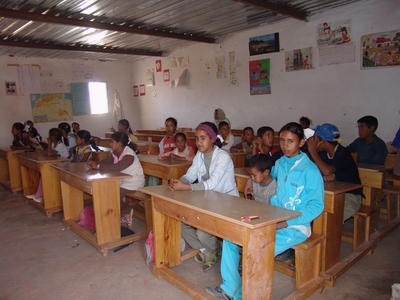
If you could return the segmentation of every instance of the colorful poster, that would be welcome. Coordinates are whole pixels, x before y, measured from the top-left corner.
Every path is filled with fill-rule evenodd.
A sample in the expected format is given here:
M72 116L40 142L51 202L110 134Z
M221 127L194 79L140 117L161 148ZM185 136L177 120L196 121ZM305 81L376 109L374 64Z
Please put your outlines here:
M57 93L53 94L30 94L32 112L35 123L52 122L69 121L73 120L73 105L72 100L71 93Z
M156 60L155 66L156 68L156 72L161 72L162 70L162 64L161 60Z
M371 34L362 36L361 39L361 69L381 68L384 67L400 66L400 56L399 52L400 44L400 29L391 31Z
M312 47L308 47L310 48L297 49L285 52L285 68L286 72L301 70L311 69L313 68L312 61Z
M264 59L260 60L249 61L250 95L271 94L270 77L270 59Z
M249 50L250 56L268 53L279 52L280 47L279 40L279 33L276 33L272 34L268 34L266 35L253 37L249 39Z

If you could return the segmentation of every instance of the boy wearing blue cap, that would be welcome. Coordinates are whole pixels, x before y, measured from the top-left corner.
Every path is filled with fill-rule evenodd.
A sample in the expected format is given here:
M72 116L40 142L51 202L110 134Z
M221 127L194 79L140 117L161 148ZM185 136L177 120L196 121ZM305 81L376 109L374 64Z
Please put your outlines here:
M325 181L331 181L335 180L345 182L361 184L357 166L349 151L339 143L340 141L340 133L337 127L331 124L325 123L316 127L314 136L307 139L307 144L310 156L321 172ZM351 217L356 212L357 212L362 202L363 193L361 188L345 193L344 216L344 221Z

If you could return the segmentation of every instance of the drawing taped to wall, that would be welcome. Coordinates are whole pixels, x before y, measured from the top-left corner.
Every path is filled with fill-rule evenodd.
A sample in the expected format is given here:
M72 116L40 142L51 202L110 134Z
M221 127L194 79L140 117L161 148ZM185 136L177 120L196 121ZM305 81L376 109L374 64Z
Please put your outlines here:
M313 68L312 59L312 47L307 47L309 48L297 49L285 52L285 68L286 72L294 71L299 70L304 70L311 69Z
M377 68L399 66L400 64L400 28L399 30L377 33L361 36L361 69Z
M260 60L250 61L249 63L250 95L271 94L270 77L270 59L264 59Z

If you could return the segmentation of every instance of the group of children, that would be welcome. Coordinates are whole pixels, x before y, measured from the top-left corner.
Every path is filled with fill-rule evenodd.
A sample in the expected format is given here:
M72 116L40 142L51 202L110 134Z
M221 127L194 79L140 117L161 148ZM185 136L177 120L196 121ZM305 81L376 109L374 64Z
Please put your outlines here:
M346 148L340 145L340 132L336 126L328 123L316 126L315 130L307 130L311 123L308 118L302 117L299 123L292 122L285 125L279 131L279 148L273 145L274 131L271 127L263 126L258 129L256 140L252 127L246 127L243 131L243 141L236 145L230 144L234 137L230 133L230 122L217 108L214 115L216 123L202 122L195 129L195 140L196 154L193 146L189 145L184 134L177 132L177 119L170 117L165 120L166 134L160 143L160 159L183 159L193 162L186 174L180 178L170 180L169 189L175 191L188 191L211 190L238 196L234 175L234 165L228 152L223 150L227 145L229 151L245 151L248 156L247 169L250 177L245 186L245 195L254 197L256 201L292 210L299 211L302 215L277 224L275 251L276 256L282 254L293 246L306 240L311 234L311 222L322 213L324 206L324 190L323 181L337 180L355 183L360 183L357 166L350 152L358 152L357 161L383 165L387 152L386 144L374 134L379 124L375 117L367 116L358 120L359 137ZM207 292L221 299L242 299L241 278L239 271L240 246L226 240L221 243L216 236L182 223L182 236L192 248L200 250L194 259L201 264L204 272L210 269L222 257L221 270L222 282L221 286L205 288ZM132 178L122 180L121 185L121 196L144 185L144 174L138 158L130 145L132 132L126 120L120 120L119 132L114 132L111 137L112 154L101 162L90 161L87 165L92 169L115 170L130 174ZM61 124L60 129L52 128L49 132L47 154L69 157L69 152L62 140L67 138L74 144L68 136L68 127ZM346 194L344 220L351 217L359 208L363 196L361 188ZM90 133L85 135L75 129L77 147L85 147L90 139ZM79 150L74 153L74 162L89 160L89 156ZM14 142L20 143L21 138L14 123L13 128ZM122 209L124 213L129 207L126 205Z

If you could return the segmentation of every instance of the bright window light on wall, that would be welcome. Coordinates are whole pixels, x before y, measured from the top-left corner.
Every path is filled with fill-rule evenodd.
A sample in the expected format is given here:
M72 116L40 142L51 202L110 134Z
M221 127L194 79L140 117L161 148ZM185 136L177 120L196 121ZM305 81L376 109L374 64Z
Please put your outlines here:
M93 114L99 114L108 113L108 105L107 90L107 86L105 82L90 82L88 83L91 112Z

